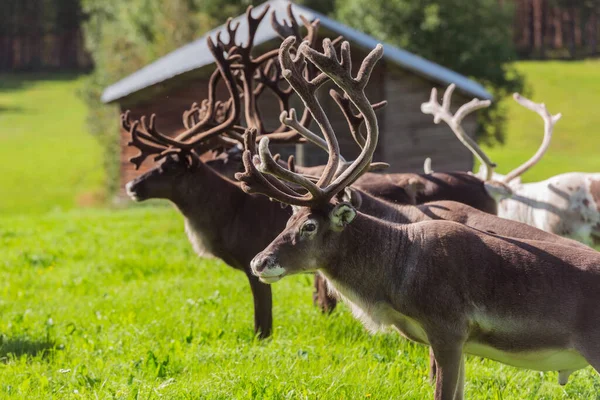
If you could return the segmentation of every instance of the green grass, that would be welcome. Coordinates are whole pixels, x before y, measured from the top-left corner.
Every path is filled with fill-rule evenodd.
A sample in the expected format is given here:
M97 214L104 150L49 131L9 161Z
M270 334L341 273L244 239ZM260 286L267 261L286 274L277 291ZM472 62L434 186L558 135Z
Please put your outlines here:
M251 296L245 277L219 261L196 258L185 236L180 215L168 208L124 210L71 210L98 191L102 180L99 145L84 130L84 107L76 95L80 78L68 75L0 75L0 281L0 398L21 399L115 398L119 399L180 398L230 399L234 398L413 399L432 398L432 388L427 381L427 350L392 333L369 335L343 305L331 316L322 316L311 303L312 279L308 276L289 277L274 285L274 338L262 342L253 338ZM600 61L569 63L520 62L519 67L528 77L535 101L545 101L552 112L563 112L548 155L525 178L532 181L570 170L596 171L600 118L595 102L600 89ZM566 388L557 385L557 374L527 371L476 358L468 358L466 398L475 399L600 399L600 377L589 368L574 374ZM488 150L503 173L521 163L535 151L543 134L539 117L511 103L506 146Z
M77 76L65 74L0 74L0 214L23 212L42 212L55 209L71 209L79 203L93 203L101 188L102 176L101 150L96 140L87 133L84 126L85 106L75 93L81 82Z
M600 94L600 59L574 62L555 61L549 62L523 62L517 63L518 70L525 75L532 93L531 98L536 102L545 102L551 114L562 113L563 117L556 125L550 147L542 160L522 177L527 181L539 181L561 173L576 171L587 172L598 172L600 168L600 112L597 105ZM498 166L497 172L506 173L530 158L540 145L543 135L543 121L538 115L524 108L510 98L504 100L509 108L506 142L504 146L483 147Z
M23 399L116 398L120 399L179 398L228 399L315 399L423 399L432 397L432 389L427 380L427 348L405 341L396 333L369 335L342 305L332 316L322 316L311 304L311 277L302 276L289 277L274 285L274 337L261 343L252 336L251 294L244 275L216 261L196 258L185 237L180 216L172 209L138 209L117 211L78 211L49 213L41 217L0 217L0 334L0 398ZM600 378L589 368L575 373L564 389L557 384L557 374L527 371L476 358L468 358L466 396L471 399L600 399Z

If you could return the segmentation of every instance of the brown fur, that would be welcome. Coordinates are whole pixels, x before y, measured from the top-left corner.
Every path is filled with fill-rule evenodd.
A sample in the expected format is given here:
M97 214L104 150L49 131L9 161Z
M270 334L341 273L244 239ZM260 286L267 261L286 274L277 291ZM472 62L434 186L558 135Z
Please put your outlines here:
M382 174L378 173L367 173L360 177L353 186L373 196L398 204L420 204L432 201L443 200L451 200L464 203L476 209L492 214L496 214L496 202L488 195L483 183L480 179L470 174L461 172L421 174L407 173ZM208 163L213 169L228 178L233 179L235 173L243 170L241 152L237 149L233 149ZM322 277L315 275L313 300L323 312L332 312L336 305L336 299L328 294ZM314 167L296 167L297 171L307 175L317 176L322 173L324 166L316 166Z
M485 232L513 238L545 241L590 250L588 246L581 243L552 233L546 232L526 224L511 220L504 219L488 213L483 212L468 205L453 201L436 201L418 205L404 205L391 203L368 194L357 191L356 196L360 196L360 200L354 200L355 202L360 201L360 207L355 207L360 211L368 215L393 223L408 224L430 220L444 220L457 222Z
M488 193L482 180L467 172L435 172L430 174L400 173L366 173L357 180L353 186L378 197L401 204L421 204L433 201L444 200L450 200L460 202L482 211L492 214L497 214L497 203ZM323 166L298 168L298 172L308 175L318 176L323 171Z
M600 372L600 294L600 252L550 242L510 238L491 234L450 221L427 221L410 224L395 224L354 211L356 216L352 219L352 207L346 203L338 206L329 205L313 209L302 208L290 220L285 230L262 252L252 262L253 271L259 276L269 277L272 281L279 278L267 272L274 271L280 276L317 270L324 274L335 289L351 303L356 315L364 319L369 327L376 328L382 325L392 325L409 338L432 345L438 365L435 400L462 400L461 366L464 352L486 356L475 347L483 345L512 354L550 350L570 349L580 356L573 369L581 368L587 362ZM559 370L565 365L542 365L537 357L536 363L526 364L528 368ZM318 227L309 235L302 229L309 220ZM516 363L515 358L508 358L509 363Z
M128 190L141 201L152 198L162 198L172 201L185 218L186 230L195 249L199 252L205 249L232 267L245 272L249 280L254 298L255 332L262 337L268 337L272 330L272 296L270 287L260 282L250 271L250 260L275 237L277 232L284 228L285 224L291 213L289 207L283 208L277 203L273 203L263 196L249 195L243 192L238 184L221 176L201 162L192 170L180 161L169 158L165 162L131 182Z

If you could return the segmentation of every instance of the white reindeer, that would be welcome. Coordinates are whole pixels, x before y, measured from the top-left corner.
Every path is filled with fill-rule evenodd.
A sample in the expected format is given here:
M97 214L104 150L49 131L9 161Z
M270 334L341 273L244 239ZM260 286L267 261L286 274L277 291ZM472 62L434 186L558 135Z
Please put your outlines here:
M422 104L421 109L424 113L433 115L435 124L443 121L448 124L457 137L466 145L481 162L482 170L478 174L486 184L486 190L498 203L498 216L522 222L543 230L574 239L589 245L600 244L600 173L569 172L555 176L540 182L521 183L520 176L538 162L547 150L552 136L554 126L562 114L551 115L544 104L537 104L517 94L513 97L519 104L539 114L544 122L544 138L538 151L527 161L506 175L502 175L492 172L495 166L476 143L464 131L461 125L462 119L472 111L489 106L489 102L485 102L475 99L461 107L455 115L450 112L450 101L455 85L450 85L446 91L441 106L438 102L436 89L432 90L430 101Z

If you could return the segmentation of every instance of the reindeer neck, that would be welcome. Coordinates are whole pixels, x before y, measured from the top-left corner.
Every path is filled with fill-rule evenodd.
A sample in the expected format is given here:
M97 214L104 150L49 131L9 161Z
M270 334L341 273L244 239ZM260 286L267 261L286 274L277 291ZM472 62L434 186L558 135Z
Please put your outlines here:
M419 247L411 245L414 240L403 226L396 225L359 213L356 218L341 234L341 239L336 247L348 250L337 252L336 258L321 270L336 289L346 298L355 297L368 304L389 303L402 284L404 277L404 271L407 266L411 267L418 258L415 253Z
M421 221L425 218L417 207L409 205L397 204L385 201L369 194L362 192L362 203L359 210L364 214L373 216L377 218L396 223L411 223Z
M235 214L234 210L238 209L243 202L246 195L239 186L232 181L223 177L209 167L202 163L199 163L194 172L187 176L185 180L181 185L177 195L172 200L185 217L193 220L195 225L202 224L208 224L210 228L216 223L221 224L230 219Z

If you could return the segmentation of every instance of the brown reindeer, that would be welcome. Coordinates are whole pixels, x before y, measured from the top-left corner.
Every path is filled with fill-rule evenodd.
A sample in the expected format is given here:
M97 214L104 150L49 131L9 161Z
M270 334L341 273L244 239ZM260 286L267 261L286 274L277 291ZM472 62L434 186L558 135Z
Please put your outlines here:
M522 106L540 115L544 122L544 135L540 147L531 158L504 176L493 172L493 168L483 150L465 134L461 126L458 114L452 115L449 110L450 99L455 86L451 85L446 91L441 106L437 101L436 91L433 89L430 101L422 105L422 111L433 115L436 123L443 121L448 124L456 135L473 153L482 163L485 172L482 176L487 192L498 201L498 216L522 222L550 232L575 239L589 245L600 244L600 173L589 173L573 172L561 174L539 182L522 183L519 177L541 160L548 148L552 137L554 125L561 119L561 114L551 115L544 104L537 104L517 94L513 98Z
M274 161L268 147L268 139L262 139L259 148L260 157L252 157L252 143L246 142L249 148L244 154L245 173L237 175L246 191L262 193L281 202L295 206L295 211L283 232L263 251L252 260L252 270L263 282L272 283L288 275L319 270L369 328L374 330L391 325L411 340L432 346L438 365L435 400L462 400L465 378L464 353L477 355L519 367L540 370L558 370L562 381L572 372L590 365L600 372L600 294L600 253L552 242L511 238L487 233L455 222L435 220L408 224L397 224L361 213L348 203L335 201L335 196L364 173L373 155L378 137L377 119L364 92L370 73L383 51L380 45L365 58L356 77L351 77L349 44L342 44L341 63L329 42L324 42L324 53L320 53L306 45L299 46L296 58L291 56L283 43L280 56L286 79L296 74L295 67L307 58L331 78L345 92L365 118L367 137L359 157L340 174L327 169L316 180L287 170Z

